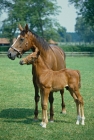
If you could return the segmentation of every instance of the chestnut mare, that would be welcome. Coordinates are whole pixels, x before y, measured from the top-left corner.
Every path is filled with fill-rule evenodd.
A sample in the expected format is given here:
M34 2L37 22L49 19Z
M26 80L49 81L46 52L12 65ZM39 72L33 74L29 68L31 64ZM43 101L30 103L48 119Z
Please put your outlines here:
M43 60L40 55L41 54L38 50L38 52L34 52L26 57L27 58L23 58L20 62L21 65L28 64L33 64L35 68L36 74L37 85L38 85L40 89L41 99L42 115L42 119L41 126L45 128L46 128L46 124L48 123L47 111L47 107L49 94L51 92L60 90L66 88L70 93L74 99L76 103L77 109L77 119L76 124L79 124L81 119L81 124L84 125L84 121L85 117L84 116L83 99L81 95L80 94L79 87L80 89L80 74L78 70L63 69L58 71L54 71L48 68L45 64Z
M12 45L9 49L8 52L8 57L13 60L14 60L16 56L19 57L19 56L21 57L23 53L31 49L34 53L35 52L37 48L41 53L41 56L44 62L48 68L54 70L54 71L62 69L66 67L65 60L65 53L57 46L53 45L49 45L45 40L34 33L30 31L29 31L27 23L24 30L19 24L19 28L21 32L20 31L20 35L18 35L17 39ZM39 89L37 84L36 83L36 78L35 69L33 65L32 70L33 78L33 82L35 90L35 109L34 113L35 115L35 119L37 119L38 115L38 110L39 94ZM50 120L53 121L53 114L54 116L53 107L53 103L54 99L53 96L53 92L51 92L49 96L50 108ZM65 105L63 97L64 90L60 90L62 101L62 113L66 113Z

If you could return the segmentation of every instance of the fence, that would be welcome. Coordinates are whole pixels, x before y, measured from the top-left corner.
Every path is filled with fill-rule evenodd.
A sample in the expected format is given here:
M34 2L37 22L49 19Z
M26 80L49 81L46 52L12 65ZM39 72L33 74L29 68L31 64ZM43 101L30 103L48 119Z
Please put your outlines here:
M93 57L94 56L94 52L65 52L66 56L92 56Z
M94 57L94 52L65 52L66 56L73 57L71 56L76 56L74 57L79 56L89 56ZM7 52L0 52L0 56L6 56L7 54ZM30 52L27 52L23 55L27 55L31 53Z

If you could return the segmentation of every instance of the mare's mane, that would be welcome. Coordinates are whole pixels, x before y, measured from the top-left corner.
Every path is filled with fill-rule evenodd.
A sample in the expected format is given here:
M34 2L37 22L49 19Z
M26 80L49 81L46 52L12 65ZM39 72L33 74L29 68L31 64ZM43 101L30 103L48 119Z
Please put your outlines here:
M34 32L29 30L30 33L33 34L37 41L37 43L38 41L40 45L41 43L41 47L45 50L48 50L50 47L49 43L41 37L39 36ZM24 36L26 32L26 30L23 30L20 34Z
M31 31L30 31L36 38L39 43L40 43L42 48L46 50L50 48L50 46L48 42L41 37L36 34L35 32Z

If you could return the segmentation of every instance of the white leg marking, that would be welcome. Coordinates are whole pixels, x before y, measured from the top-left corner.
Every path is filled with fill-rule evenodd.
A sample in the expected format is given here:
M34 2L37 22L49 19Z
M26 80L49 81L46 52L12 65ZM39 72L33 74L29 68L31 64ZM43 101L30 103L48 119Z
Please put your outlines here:
M46 123L43 123L42 127L45 128L46 128Z
M85 117L81 117L81 124L84 125L86 124L84 123Z
M46 128L46 123L45 122L41 122L40 125L44 128Z
M76 124L79 125L81 118L78 114Z

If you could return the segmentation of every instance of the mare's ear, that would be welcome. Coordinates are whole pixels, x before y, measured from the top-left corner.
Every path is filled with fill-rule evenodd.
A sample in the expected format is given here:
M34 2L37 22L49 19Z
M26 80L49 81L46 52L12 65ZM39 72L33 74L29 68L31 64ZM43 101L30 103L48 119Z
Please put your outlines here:
M23 29L21 25L19 24L18 26L20 31L23 31Z
M28 24L26 24L25 28L26 34L28 32L29 28L28 29Z

